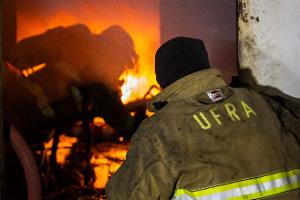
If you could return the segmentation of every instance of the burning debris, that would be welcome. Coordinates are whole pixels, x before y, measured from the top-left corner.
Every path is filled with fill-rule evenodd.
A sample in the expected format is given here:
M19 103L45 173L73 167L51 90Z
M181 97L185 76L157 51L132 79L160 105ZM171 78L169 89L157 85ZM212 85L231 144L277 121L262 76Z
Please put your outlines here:
M121 165L126 158L126 156L128 149L128 144L103 143L105 144L103 144L97 145L93 150L93 155L91 159L91 163L94 167L95 174L95 178L94 187L98 189L104 189L107 182L110 176L117 171L117 170Z
M17 1L16 10L16 37L17 43L16 54L9 57L7 61L13 65L6 65L5 92L5 105L7 124L14 124L28 142L36 157L43 183L43 199L103 199L103 188L108 178L117 168L125 158L130 137L139 124L146 116L146 100L159 91L155 88L148 92L152 85L156 84L153 68L155 51L159 44L159 1L137 2L119 1L115 5L108 1L78 1L70 2L46 0L40 3L30 1Z
M120 80L123 80L123 85L121 86L121 90L122 94L121 99L123 104L127 104L130 102L139 101L137 100L147 99L152 97L159 93L160 91L158 87L154 88L148 87L144 87L151 84L148 79L146 75L141 75L137 73L132 72L134 71L127 70L120 76Z
M14 65L7 63L5 75L6 91L5 107L8 111L7 122L16 126L24 136L27 141L35 150L36 155L40 160L40 168L46 193L47 199L55 199L65 195L69 191L65 187L69 185L75 186L77 191L101 190L99 195L103 195L103 190L109 178L118 168L125 159L128 148L128 141L139 124L146 116L146 105L147 99L158 93L160 89L155 86L151 87L150 76L144 72L140 73L137 66L138 60L134 48L133 42L129 35L119 26L114 26L107 29L100 34L92 34L85 25L76 25L65 28L61 27L52 29L42 34L22 40L17 46L17 56L11 61ZM122 79L123 84L119 85ZM57 188L63 189L60 192Z
M38 72L39 71L45 67L46 65L46 63L41 63L43 64L39 64L33 67L22 70L22 72L23 76L28 77L34 73Z
M83 116L88 119L94 116L102 116L108 124L123 133L130 132L134 125L128 111L127 112L120 99L120 94L118 91L119 77L125 69L135 66L137 57L133 46L133 42L129 35L120 27L114 26L107 29L100 34L96 35L92 34L86 26L82 25L74 25L74 26L63 28L61 27L50 30L43 34L22 40L17 46L17 53L16 57L13 61L14 65L21 71L25 78L20 78L16 74L8 72L7 91L7 95L9 107L14 108L16 112L22 112L22 108L16 108L15 104L21 104L18 100L25 99L23 105L30 103L32 107L37 107L35 112L31 113L35 119L48 119L49 124L54 123L56 128L63 129L75 122L80 120ZM23 121L17 121L12 115L10 119L18 128L23 130L27 128L27 133L40 132L44 132L38 129L48 128L48 126L38 127L29 122ZM21 87L28 92L15 94ZM29 118L28 121L37 121Z
M72 146L79 141L78 140L76 137L70 137L66 135L63 134L59 136L59 138L58 149L56 153L56 160L59 165L67 164L66 163L66 158L70 155ZM53 144L53 138L49 141L44 143L44 146L47 156L50 157L52 153L51 151Z

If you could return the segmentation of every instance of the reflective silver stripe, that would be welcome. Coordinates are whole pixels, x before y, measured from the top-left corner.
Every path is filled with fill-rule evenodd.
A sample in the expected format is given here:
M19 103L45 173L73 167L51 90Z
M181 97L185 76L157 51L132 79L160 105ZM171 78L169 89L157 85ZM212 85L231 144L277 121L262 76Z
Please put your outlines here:
M251 184L247 185L246 181L241 181L236 183L232 184L235 188L227 189L226 188L230 187L230 184L219 186L214 187L195 192L186 190L182 190L173 196L173 200L235 200L242 200L255 199L269 196L289 191L295 189L300 188L300 170L292 170L287 172L276 173L274 177L271 175L251 179L247 181L252 183L257 182L256 184ZM280 176L286 176L284 177L278 177Z

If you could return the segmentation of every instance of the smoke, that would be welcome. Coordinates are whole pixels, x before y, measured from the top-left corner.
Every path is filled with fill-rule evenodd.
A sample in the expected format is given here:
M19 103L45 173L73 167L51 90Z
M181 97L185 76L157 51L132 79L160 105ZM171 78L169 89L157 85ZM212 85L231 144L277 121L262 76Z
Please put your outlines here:
M62 25L67 26L76 23L82 23L87 25L91 28L93 32L99 32L111 25L117 24L129 30L134 29L133 31L138 31L146 33L148 31L153 32L153 28L159 29L155 26L159 25L159 0L153 0L142 1L134 0L113 0L109 1L89 0L82 1L82 0L63 1L59 0L25 0L27 1L18 0L17 14L18 18L18 38L19 40L25 37L43 32L47 29Z

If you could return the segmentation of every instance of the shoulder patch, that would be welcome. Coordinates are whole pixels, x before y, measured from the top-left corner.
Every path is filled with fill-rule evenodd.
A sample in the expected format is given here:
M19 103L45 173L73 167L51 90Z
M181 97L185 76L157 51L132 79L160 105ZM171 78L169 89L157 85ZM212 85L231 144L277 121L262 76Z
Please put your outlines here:
M213 103L224 100L226 98L222 92L221 89L212 89L214 90L206 91L206 93L210 99Z

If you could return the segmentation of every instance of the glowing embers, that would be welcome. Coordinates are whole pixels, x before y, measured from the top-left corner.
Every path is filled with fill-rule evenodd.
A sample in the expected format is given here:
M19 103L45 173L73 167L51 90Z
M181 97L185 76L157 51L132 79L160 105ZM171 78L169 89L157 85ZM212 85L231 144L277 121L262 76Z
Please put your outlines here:
M97 127L101 127L105 125L106 124L105 120L101 117L97 116L99 117L94 117L93 120L93 125Z
M45 67L46 65L46 63L42 63L40 64L35 66L22 70L22 73L24 77L28 77L33 74L39 71Z
M94 168L94 171L96 179L94 183L94 187L98 189L102 189L106 187L105 186L109 178L112 174L116 172L126 158L126 155L128 150L128 146L129 145L125 144L103 143L96 146L97 147L93 149L93 155L90 161Z
M66 158L70 155L72 146L76 143L77 143L78 139L75 137L70 137L65 135L61 135L60 134L59 139L58 147L56 155L57 162L60 166L61 165L65 164L66 160ZM53 138L48 142L44 143L44 148L45 148L47 152L47 156L50 156L51 154L51 150L53 143Z

